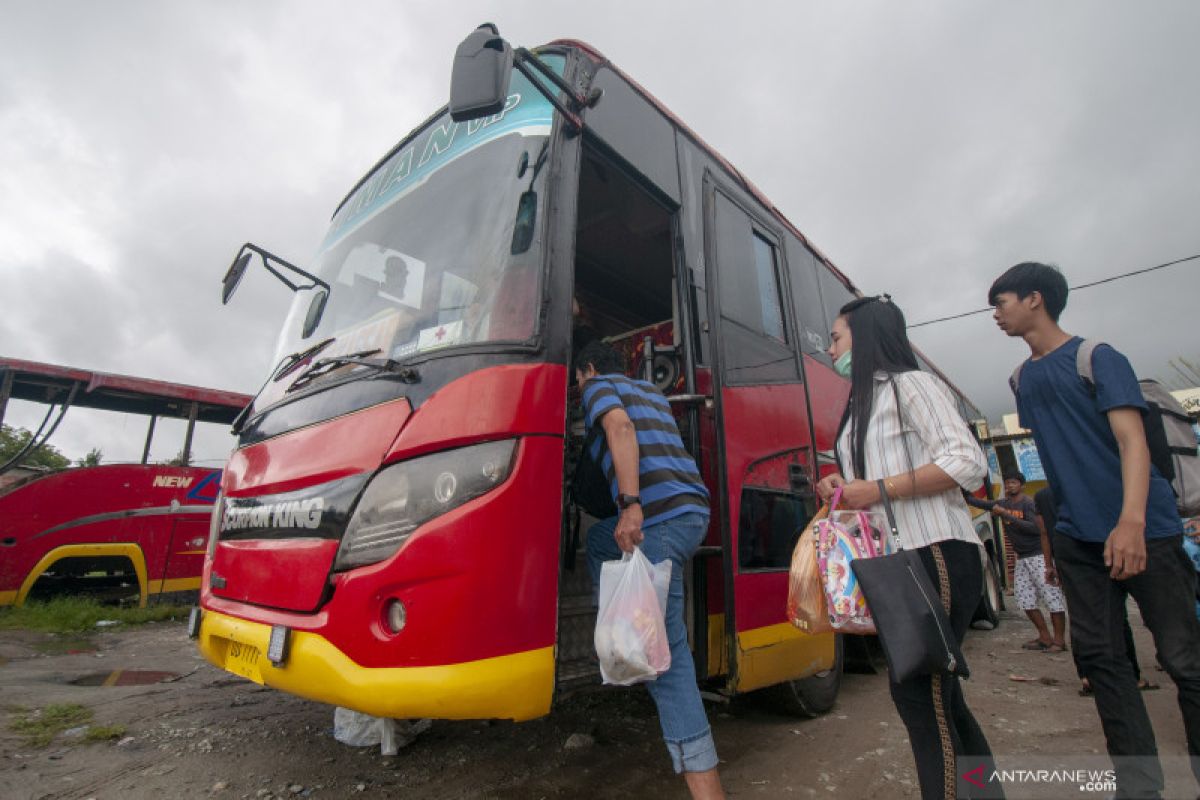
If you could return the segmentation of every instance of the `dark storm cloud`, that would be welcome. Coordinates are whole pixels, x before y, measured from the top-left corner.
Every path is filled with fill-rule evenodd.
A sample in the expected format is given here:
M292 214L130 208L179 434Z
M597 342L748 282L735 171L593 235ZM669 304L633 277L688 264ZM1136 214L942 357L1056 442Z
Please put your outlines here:
M453 47L474 25L491 18L515 44L533 45L560 37L585 39L621 65L744 172L866 291L890 291L914 322L982 306L990 280L1012 263L1030 258L1057 261L1074 284L1200 251L1196 141L1200 141L1199 7L1192 3L763 3L734 8L725 3L494 4L77 2L8 4L0 39L0 354L252 392L268 369L288 293L263 273L252 273L228 308L218 302L219 278L240 243L249 239L302 264L311 258L335 204L380 155L445 100ZM1200 353L1192 327L1200 268L1186 265L1072 296L1063 325L1123 346L1143 374L1171 377L1167 359ZM979 316L914 330L914 339L994 418L1011 406L1003 381L1023 350Z

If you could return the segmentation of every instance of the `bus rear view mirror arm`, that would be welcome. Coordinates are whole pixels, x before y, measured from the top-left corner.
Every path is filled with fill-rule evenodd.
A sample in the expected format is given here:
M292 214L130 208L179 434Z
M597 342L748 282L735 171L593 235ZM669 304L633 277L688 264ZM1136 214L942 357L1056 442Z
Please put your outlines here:
M222 280L222 303L227 304L237 289L254 255L258 254L264 267L285 285L294 292L309 289L321 289L314 297L305 319L303 337L307 338L315 330L321 319L330 290L329 284L312 274L269 252L251 243L244 243ZM279 268L285 269L308 280L307 284L297 282L285 275Z
M515 66L566 120L574 132L580 132L584 126L577 112L598 102L602 93L598 91L585 96L579 93L532 52L522 47L514 50L499 34L495 24L485 23L472 32L457 48L453 62L449 108L451 119L460 122L491 116L500 112L506 103L511 72ZM569 108L544 84L547 79L569 98L573 108ZM534 69L541 74L541 78L533 76Z

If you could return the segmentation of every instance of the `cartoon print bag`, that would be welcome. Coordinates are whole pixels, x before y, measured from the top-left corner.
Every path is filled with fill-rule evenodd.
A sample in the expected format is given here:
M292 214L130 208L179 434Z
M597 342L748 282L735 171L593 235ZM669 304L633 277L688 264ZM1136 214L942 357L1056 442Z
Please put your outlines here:
M820 520L815 525L818 570L822 580L832 629L843 633L871 635L877 632L860 585L851 567L851 562L856 559L877 557L894 552L890 542L884 534L886 529L882 515L867 511L831 510L826 519ZM830 508L835 510L841 496L840 487L831 501Z

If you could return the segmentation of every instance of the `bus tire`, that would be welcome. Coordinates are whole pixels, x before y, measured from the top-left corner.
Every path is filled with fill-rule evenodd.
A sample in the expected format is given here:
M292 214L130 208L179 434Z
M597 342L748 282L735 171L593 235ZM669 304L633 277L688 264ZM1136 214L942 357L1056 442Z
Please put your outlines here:
M972 626L987 629L995 629L1000 623L999 610L1003 609L1003 594L999 576L994 559L988 556L983 577L983 589L980 600L972 621Z
M844 647L842 634L835 634L835 655L834 662L830 669L806 678L785 681L763 690L764 698L772 705L790 715L807 718L815 718L827 712L833 707L839 691L843 668Z

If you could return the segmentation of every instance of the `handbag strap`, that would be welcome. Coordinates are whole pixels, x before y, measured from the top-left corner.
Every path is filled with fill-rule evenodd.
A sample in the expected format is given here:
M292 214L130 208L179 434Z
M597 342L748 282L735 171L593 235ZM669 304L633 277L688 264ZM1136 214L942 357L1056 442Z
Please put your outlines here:
M890 498L887 492L884 480L881 479L876 481L885 510L888 523L892 537L894 549L897 552L903 549L900 539Z
M832 525L832 515L839 503L843 492L843 487L839 486L835 490L826 511L826 518ZM828 548L827 542L832 534L826 529L831 526L823 526L814 530L816 541L819 548L824 549Z

